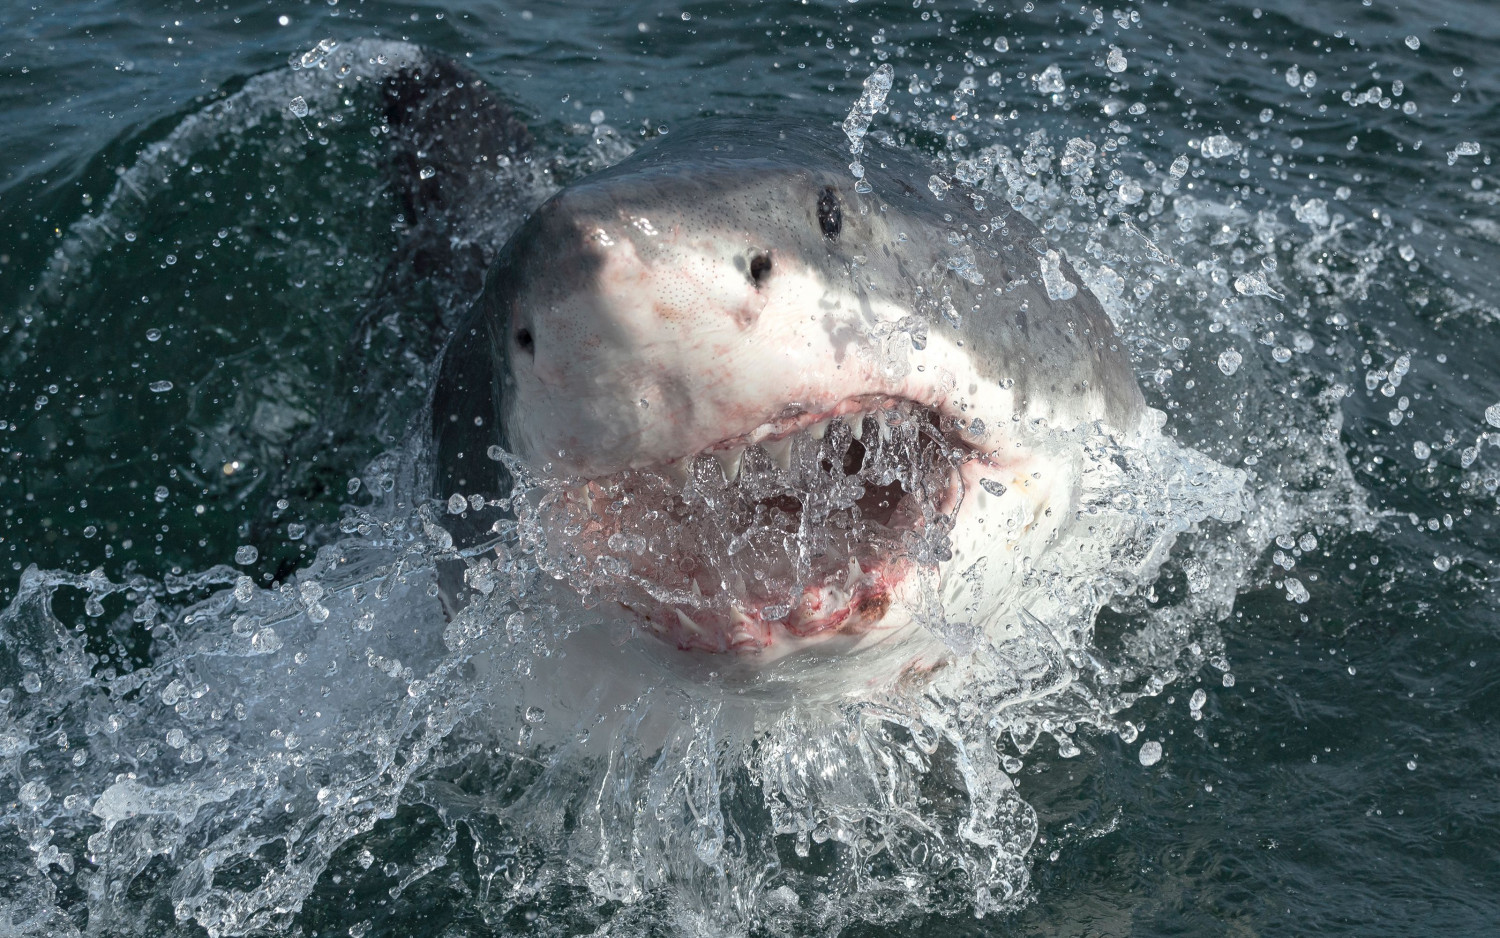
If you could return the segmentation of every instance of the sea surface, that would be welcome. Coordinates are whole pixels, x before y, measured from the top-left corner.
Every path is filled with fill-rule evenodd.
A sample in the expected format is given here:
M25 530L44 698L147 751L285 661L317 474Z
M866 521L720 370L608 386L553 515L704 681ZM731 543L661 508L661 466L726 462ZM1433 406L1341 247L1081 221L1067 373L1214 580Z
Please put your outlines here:
M387 935L613 934L1482 935L1500 930L1500 173L1500 12L1487 0L1074 3L953 0L647 3L53 0L0 7L0 601L0 934ZM935 713L986 725L956 701L924 701L921 719L866 744L908 760L913 801L880 814L842 790L796 787L749 754L792 745L796 732L752 744L712 717L670 707L681 724L604 767L535 742L528 726L561 719L529 708L495 741L471 662L487 627L445 630L416 571L444 550L442 504L421 505L421 416L438 350L466 297L462 283L402 276L415 239L386 166L370 91L329 90L337 68L374 70L409 42L477 73L535 135L534 159L511 168L486 219L489 251L544 193L706 115L840 124L883 64L895 79L869 132L932 157L937 187L961 183L1027 213L1106 301L1167 440L1215 465L1215 505L1183 496L1166 461L1140 468L1130 512L1169 532L1162 555L1124 575L1059 669L1052 709L996 708L989 795L957 784ZM545 589L487 568L513 647ZM487 651L519 685L532 673L527 653ZM985 830L938 821L984 802Z

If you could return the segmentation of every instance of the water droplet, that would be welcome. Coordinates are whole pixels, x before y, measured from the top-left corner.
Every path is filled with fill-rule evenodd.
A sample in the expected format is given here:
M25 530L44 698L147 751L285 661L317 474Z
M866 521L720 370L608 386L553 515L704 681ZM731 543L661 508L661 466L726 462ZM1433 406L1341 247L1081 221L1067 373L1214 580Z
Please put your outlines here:
M1040 273L1049 298L1055 301L1071 300L1077 293L1077 286L1066 279L1061 269L1062 258L1059 252L1049 248L1039 260Z
M1002 497L1006 491L1006 487L1001 483L992 479L985 478L980 480L980 486L989 494L996 497Z
M287 535L290 540L300 540L306 533L307 529L306 525L294 522L287 525Z
M1157 764L1161 759L1163 755L1162 745L1159 741L1151 740L1143 744L1139 751L1139 760L1142 765L1148 767Z
M1109 71L1116 73L1124 72L1128 65L1128 61L1122 51L1117 47L1111 46L1106 61Z
M1319 227L1330 225L1330 219L1327 204L1323 199L1314 198L1300 204L1293 200L1293 215L1302 223Z
M339 44L331 38L326 38L321 40L312 48L300 55L294 55L289 63L294 70L309 68L323 65L329 55ZM337 0L330 1L336 4Z
M27 748L28 740L23 736L14 731L0 732L0 758L7 758L21 754Z
M1288 576L1284 582L1284 586L1287 592L1287 598L1293 602L1299 604L1306 603L1310 598L1310 594L1306 587L1298 578Z
M1421 43L1420 38L1415 35L1408 35L1404 41L1406 46L1413 51L1420 49Z
M1224 135L1215 135L1207 138L1202 142L1201 151L1205 157L1221 158L1233 155L1239 151L1240 147L1239 143Z
M1500 402L1488 407L1485 411L1484 415L1486 423L1493 427L1500 428Z
M454 493L449 498L447 504L447 508L450 514L460 515L467 510L468 506L467 500L462 494Z
M1206 691L1201 688L1196 688L1192 694L1189 701L1189 709L1192 711L1199 711L1205 706L1207 698Z
M149 384L149 389L154 393L163 393L172 390L174 386L170 380L159 380Z
M1231 348L1222 352L1218 358L1218 367L1225 376L1233 376L1242 364L1243 358L1240 352Z
M155 342L161 338L162 334L161 330L156 328L151 328L144 334L148 341Z
M1066 87L1059 65L1053 64L1046 67L1040 74L1033 77L1037 90L1044 94L1055 94L1063 92Z
M436 174L435 169L431 166L424 166L419 171L419 177L424 180L433 178Z
M159 503L165 501L170 495L169 490L164 486L158 486L154 492L155 501Z
M863 142L875 115L883 108L894 79L894 68L888 63L883 63L864 79L861 95L851 108L842 124L842 128L849 141L849 148L854 160L849 166L855 179L862 179L864 171L858 160L864 146Z
M293 98L289 103L289 108L292 114L299 119L307 118L309 111L309 107L304 97L299 95Z
M52 792L46 784L39 781L31 781L21 786L18 793L20 802L32 810L40 809L51 798Z
M241 545L236 550L234 556L235 563L245 565L255 563L259 556L257 547L251 545Z
M1249 271L1237 277L1234 283L1235 288L1238 293L1249 296L1268 296L1274 299L1282 299L1283 295L1274 290L1267 282L1265 276L1258 271ZM1273 354L1277 361L1283 362L1290 358L1290 351L1284 348L1277 351L1286 353L1286 359Z
M1448 165L1454 165L1459 157L1466 156L1475 156L1481 154L1481 147L1478 142L1470 141L1464 141L1457 144L1454 150L1447 153L1448 161Z

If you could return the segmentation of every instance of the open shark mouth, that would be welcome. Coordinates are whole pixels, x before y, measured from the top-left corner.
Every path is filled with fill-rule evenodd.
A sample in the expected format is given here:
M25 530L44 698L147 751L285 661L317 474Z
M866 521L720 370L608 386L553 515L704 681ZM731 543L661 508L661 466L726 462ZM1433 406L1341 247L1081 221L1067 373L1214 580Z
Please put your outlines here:
M891 614L913 574L933 570L950 556L948 538L967 486L991 474L991 460L968 443L969 431L981 429L915 402L880 396L848 398L831 411L814 413L793 405L749 434L720 442L669 465L623 471L605 477L548 486L526 525L544 567L594 601L617 603L632 612L647 631L685 650L746 653L840 636L855 640L910 617Z

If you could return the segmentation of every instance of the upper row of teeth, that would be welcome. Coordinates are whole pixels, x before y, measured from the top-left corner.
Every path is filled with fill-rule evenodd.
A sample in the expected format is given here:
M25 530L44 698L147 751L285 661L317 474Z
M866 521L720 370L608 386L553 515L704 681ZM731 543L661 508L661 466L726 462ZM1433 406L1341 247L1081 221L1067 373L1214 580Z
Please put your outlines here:
M793 442L798 435L806 434L818 440L824 439L831 425L837 420L845 421L854 439L861 440L865 432L865 415L873 417L881 440L891 440L892 434L884 409L871 412L830 418L810 425L798 432L775 440L768 440L716 450L709 453L719 464L727 480L732 482L739 477L745 452L751 446L759 446L782 472L791 471ZM689 477L692 465L699 455L694 455L667 465L662 473L684 484Z

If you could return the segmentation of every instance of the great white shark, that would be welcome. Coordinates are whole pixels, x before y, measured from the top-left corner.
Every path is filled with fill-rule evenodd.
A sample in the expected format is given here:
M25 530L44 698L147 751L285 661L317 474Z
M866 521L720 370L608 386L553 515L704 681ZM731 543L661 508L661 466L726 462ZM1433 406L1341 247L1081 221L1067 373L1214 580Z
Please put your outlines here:
M551 484L533 518L553 573L674 653L754 670L810 653L825 661L876 648L900 648L911 666L930 668L944 655L943 642L923 642L937 622L960 619L981 630L1005 612L1019 578L1076 507L1077 454L1038 442L1054 432L1092 428L1123 436L1137 431L1147 410L1113 324L1071 265L1026 217L943 178L918 154L868 141L859 180L837 129L711 120L651 141L617 164L565 187L535 209L498 253L479 297L447 346L432 403L438 495L494 495L516 472ZM496 445L510 455L509 471L494 459Z

